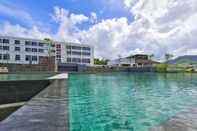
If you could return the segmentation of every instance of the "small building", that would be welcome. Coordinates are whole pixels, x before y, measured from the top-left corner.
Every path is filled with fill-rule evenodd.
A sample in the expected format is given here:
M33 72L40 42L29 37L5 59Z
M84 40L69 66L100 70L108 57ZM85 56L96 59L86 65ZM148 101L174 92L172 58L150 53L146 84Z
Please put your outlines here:
M121 58L109 61L108 64L108 66L120 66L135 67L149 67L153 65L154 64L158 64L160 63L149 59L149 56L144 54L137 54L129 57Z
M56 46L56 59L58 63L65 64L76 64L80 65L93 66L94 64L94 50L93 46L88 45L84 44L75 43L63 42L54 42Z
M125 57L126 58L121 58L113 60L111 60L106 64L109 66L122 66L131 67L135 64L135 60L133 58Z

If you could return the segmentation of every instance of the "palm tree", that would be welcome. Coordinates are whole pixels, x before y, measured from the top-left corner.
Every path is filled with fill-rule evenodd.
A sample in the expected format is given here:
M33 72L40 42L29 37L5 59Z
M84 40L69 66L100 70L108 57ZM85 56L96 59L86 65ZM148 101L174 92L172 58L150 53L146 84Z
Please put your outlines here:
M172 57L173 59L173 54L166 53L165 56L165 60L167 64Z
M149 57L150 61L151 60L154 58L154 54L150 54Z
M44 38L44 40L48 45L48 51L47 49L49 58L50 65L51 63L52 49L53 42L54 43L52 39L48 38ZM55 59L55 69L54 69L56 73L57 69L57 65L56 58Z

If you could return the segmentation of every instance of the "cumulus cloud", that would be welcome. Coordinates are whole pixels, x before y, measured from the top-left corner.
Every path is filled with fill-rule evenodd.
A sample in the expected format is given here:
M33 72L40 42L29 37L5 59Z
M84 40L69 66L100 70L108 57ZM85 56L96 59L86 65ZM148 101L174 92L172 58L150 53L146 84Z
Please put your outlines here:
M128 22L128 19L126 17L110 19L103 20L99 22L95 22L95 24L88 29L84 30L79 29L77 26L86 22L90 22L97 19L97 15L95 13L91 13L90 18L82 14L75 14L71 13L67 10L57 7L54 8L53 18L59 26L56 33L52 34L48 33L43 33L35 26L29 30L22 27L18 25L13 26L9 24L5 24L3 28L3 32L10 34L14 32L20 32L15 34L34 36L39 38L42 37L51 37L58 40L71 41L79 41L82 43L93 45L95 48L95 57L112 58L117 58L118 55L127 56L130 54L141 53L146 53L150 54L154 53L158 59L162 59L165 53L172 53L177 56L182 55L189 55L187 54L197 55L197 43L196 45L197 37L195 36L197 33L197 0L186 0L188 1L180 0L122 0L125 7L123 8L127 8L134 17L133 22Z
M124 0L125 8L128 8L135 18L132 23L128 23L127 18L123 18L115 19L105 20L95 25L88 30L81 33L81 36L85 44L86 43L95 45L96 49L96 55L102 57L112 58L117 57L118 54L122 54L124 56L129 55L129 53L154 53L158 59L161 59L164 54L168 52L177 55L193 54L197 54L197 45L196 43L197 39L195 35L197 31L197 25L195 24L197 20L197 0L188 0L186 1L180 0Z
M78 32L79 32L78 26L76 26L84 22L86 22L90 19L88 17L82 14L75 14L71 13L67 10L66 10L63 8L55 7L54 10L54 14L52 16L53 18L59 25L57 33L55 37L58 39L62 40L73 41L78 41L76 37L75 38L75 33Z

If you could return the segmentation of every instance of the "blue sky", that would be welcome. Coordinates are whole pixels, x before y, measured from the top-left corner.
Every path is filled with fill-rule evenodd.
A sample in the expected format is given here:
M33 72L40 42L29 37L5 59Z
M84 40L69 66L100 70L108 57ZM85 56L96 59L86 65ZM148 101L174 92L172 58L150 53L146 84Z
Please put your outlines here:
M155 59L162 60L164 57L165 53L170 53L175 55L173 56L188 55L197 55L197 43L196 45L197 37L196 38L197 30L197 1L195 0L147 0L0 0L0 28L1 30L0 35L7 35L23 37L28 37L40 39L48 37L60 41L67 41L78 42L93 45L95 48L95 56L101 58L108 58L112 59L116 58L120 55L125 56L138 53L149 54L155 54Z
M100 21L106 19L125 17L127 17L129 21L132 21L132 16L128 11L128 10L118 3L116 7L112 7L115 5L109 5L112 3L106 2L105 1L105 0L57 0L39 0L35 2L35 0L0 0L0 5L2 5L15 10L20 10L27 13L32 19L32 20L25 20L20 17L16 16L17 17L13 17L13 15L6 12L0 12L0 22L10 21L13 24L19 24L25 27L29 28L34 25L35 25L44 30L46 27L50 29L50 31L54 32L57 30L58 26L51 18L54 8L54 6L57 6L63 8L67 10L71 13L78 14L82 14L89 17L91 12L95 12L97 15L98 21ZM87 22L80 25L79 26L80 29L88 29L91 25L92 24ZM30 21L34 21L33 23ZM44 24L44 29L43 27Z

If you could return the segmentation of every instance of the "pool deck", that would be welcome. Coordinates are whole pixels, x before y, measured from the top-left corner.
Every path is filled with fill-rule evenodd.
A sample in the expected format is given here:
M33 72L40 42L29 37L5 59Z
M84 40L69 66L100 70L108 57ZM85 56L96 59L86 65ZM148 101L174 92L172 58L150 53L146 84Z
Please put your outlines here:
M50 80L51 84L28 102L22 107L15 112L6 119L0 123L0 131L68 131L69 126L68 121L68 114L67 110L68 106L67 91L67 79L65 79L61 78L61 79Z
M184 112L182 112L171 118L167 121L157 127L155 127L149 130L152 131L197 131L197 107Z

